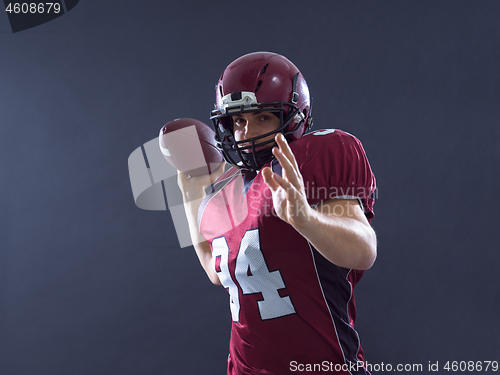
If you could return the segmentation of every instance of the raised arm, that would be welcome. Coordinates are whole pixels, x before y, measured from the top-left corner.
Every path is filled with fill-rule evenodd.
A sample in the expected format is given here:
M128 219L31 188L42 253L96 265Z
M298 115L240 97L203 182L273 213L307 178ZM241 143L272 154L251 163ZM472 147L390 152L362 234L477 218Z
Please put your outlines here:
M205 189L213 183L224 172L224 161L219 168L210 175L197 176L193 177L189 177L186 173L178 172L178 185L183 195L184 207L188 222L191 239L197 255L202 266L210 280L217 285L221 284L214 267L214 261L209 243L201 236L198 226L198 210L205 196Z
M364 270L370 268L375 261L377 249L377 242L375 233L366 218L357 199L331 199L324 201L315 209L308 204L302 177L293 154L282 134L277 134L276 139L278 147L274 148L273 152L283 169L283 177L272 172L270 168L264 168L263 173L264 179L272 191L274 208L280 218L295 228L304 237L329 261L341 267Z

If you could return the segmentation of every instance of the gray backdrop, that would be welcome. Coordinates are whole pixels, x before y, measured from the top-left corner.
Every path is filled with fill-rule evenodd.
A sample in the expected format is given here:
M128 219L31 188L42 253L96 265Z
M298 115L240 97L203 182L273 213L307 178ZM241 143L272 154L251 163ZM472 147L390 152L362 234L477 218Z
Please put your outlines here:
M141 210L134 205L126 160L133 150L157 136L161 125L177 117L193 117L207 122L214 99L214 85L225 66L241 54L261 50L275 51L289 57L304 73L314 99L315 129L335 127L348 131L362 140L380 187L373 223L379 239L378 260L357 287L358 329L368 362L397 365L434 362L500 360L498 206L500 147L499 106L500 4L497 0L469 1L252 1L81 1L70 13L46 24L13 35L5 15L0 14L0 371L1 375L133 374L224 374L231 326L227 291L209 283L191 247L180 249L169 212Z

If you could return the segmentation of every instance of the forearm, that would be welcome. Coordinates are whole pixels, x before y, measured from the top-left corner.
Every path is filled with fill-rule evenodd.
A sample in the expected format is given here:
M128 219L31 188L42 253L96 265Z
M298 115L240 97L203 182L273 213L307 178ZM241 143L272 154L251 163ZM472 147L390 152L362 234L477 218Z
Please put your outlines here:
M198 210L203 198L199 198L194 200L189 201L185 195L184 197L184 206L189 227L190 235L195 251L202 266L210 280L217 285L221 285L220 281L215 271L210 245L200 234L197 221Z
M211 249L209 243L205 241L194 245L195 250L201 264L212 283L216 285L221 285L221 283L216 272L215 273L214 261L211 253Z
M209 244L200 234L197 220L198 210L203 198L188 202L185 201L184 205L188 222L191 238L195 251L202 266L210 280L216 285L220 285L220 281L215 271L215 268L213 262L211 249Z
M310 242L315 249L331 262L341 267L356 269L365 270L371 267L375 261L377 244L375 233L369 224L351 217L333 215L333 214L328 215L311 208L306 222L295 228L298 232Z

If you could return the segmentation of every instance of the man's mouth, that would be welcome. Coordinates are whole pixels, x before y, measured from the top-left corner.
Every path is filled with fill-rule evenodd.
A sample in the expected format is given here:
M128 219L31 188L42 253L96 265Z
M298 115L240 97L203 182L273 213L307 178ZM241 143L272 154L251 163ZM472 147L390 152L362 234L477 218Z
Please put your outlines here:
M240 151L247 153L257 152L264 149L271 147L270 143L262 146L261 146L256 145L253 150L250 144L243 144L239 147L249 147Z

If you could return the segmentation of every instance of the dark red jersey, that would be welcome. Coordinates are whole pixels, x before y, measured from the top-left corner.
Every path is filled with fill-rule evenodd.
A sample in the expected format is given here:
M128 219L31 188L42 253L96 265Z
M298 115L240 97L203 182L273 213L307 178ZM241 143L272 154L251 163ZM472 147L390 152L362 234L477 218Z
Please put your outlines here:
M343 374L364 374L369 373L358 363L364 360L358 335L354 328L356 313L353 288L363 275L363 271L342 268L328 261L303 237L291 226L278 218L273 208L272 195L260 173L232 168L220 178L202 204L199 214L200 232L211 244L216 270L222 284L229 291L231 312L233 321L231 335L228 374L288 374L303 370L310 374L329 372ZM375 189L375 180L361 143L353 136L339 130L329 129L310 133L290 144L303 177L309 204L314 205L323 200L337 198L359 199L369 220L373 217L373 193ZM275 159L271 164L272 171L281 174L281 167Z

